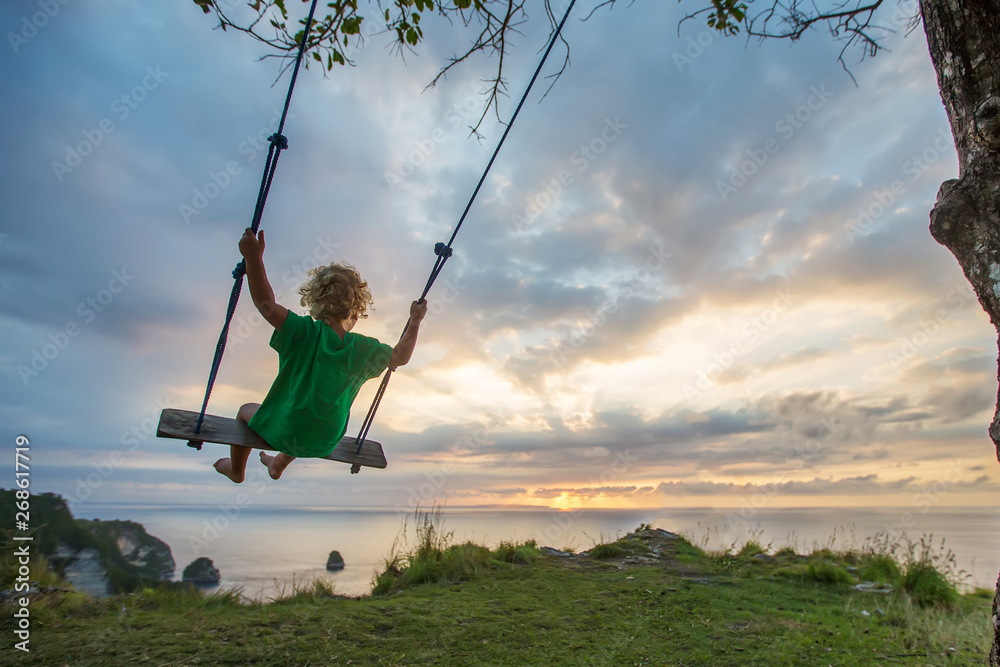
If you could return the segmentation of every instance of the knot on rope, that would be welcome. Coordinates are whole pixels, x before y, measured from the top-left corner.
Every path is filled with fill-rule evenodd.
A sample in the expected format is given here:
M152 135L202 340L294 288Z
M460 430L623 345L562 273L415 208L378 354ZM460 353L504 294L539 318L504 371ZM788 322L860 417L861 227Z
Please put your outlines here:
M238 280L241 276L245 275L245 266L246 268L245 260L241 260L237 265L232 272L232 276L234 280Z
M453 249L448 245L442 242L435 243L434 251L437 256L445 258L451 257L453 253Z
M287 138L283 135L279 133L273 133L267 140L279 148L283 150L288 149L289 146Z

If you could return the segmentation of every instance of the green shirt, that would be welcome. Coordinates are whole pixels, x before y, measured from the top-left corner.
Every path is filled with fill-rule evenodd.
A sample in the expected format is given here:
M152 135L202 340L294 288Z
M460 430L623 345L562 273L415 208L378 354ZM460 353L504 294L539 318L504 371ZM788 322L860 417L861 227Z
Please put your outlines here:
M249 426L275 449L295 457L325 457L331 452L346 432L351 405L363 383L381 374L388 366L393 348L373 338L348 332L343 339L327 324L289 311L286 322L271 335L270 346L280 354L278 374L260 407L249 422Z

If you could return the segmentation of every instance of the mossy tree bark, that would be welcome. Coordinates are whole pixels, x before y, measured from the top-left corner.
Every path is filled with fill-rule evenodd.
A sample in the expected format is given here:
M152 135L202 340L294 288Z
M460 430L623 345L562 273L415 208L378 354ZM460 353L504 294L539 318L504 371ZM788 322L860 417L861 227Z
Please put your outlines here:
M930 217L930 230L934 238L953 253L976 292L980 302L1000 335L1000 0L921 0L920 5L931 58L937 74L940 93L947 112L959 157L959 178L943 182ZM989 658L991 667L1000 667L1000 583L999 579L993 605L994 640ZM988 431L1000 457L1000 398L998 394L997 410Z

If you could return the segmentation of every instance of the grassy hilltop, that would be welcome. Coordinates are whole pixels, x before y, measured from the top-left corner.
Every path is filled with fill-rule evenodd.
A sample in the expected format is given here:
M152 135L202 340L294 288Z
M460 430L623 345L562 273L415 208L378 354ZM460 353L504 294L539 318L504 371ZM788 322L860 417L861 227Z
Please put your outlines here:
M33 598L30 654L6 649L5 664L42 665L491 665L900 665L981 665L989 645L991 591L959 594L947 555L924 548L897 559L890 544L871 542L862 549L835 553L826 548L804 557L787 548L771 555L754 540L723 553L707 553L682 537L645 526L620 539L579 554L555 553L527 544L502 544L494 550L470 543L454 545L440 523L440 514L417 514L416 545L389 555L371 597L341 597L318 582L271 603L247 602L234 590L206 596L196 591L149 589L100 601L63 588ZM892 592L860 592L853 587L861 580L877 582ZM14 629L10 613L2 614L5 637Z

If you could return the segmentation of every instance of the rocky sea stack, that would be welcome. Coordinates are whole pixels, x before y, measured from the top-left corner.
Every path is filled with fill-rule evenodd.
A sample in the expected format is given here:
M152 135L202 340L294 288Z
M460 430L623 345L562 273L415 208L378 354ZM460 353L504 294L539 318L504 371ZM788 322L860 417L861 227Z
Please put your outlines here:
M220 573L209 558L201 557L195 560L184 569L182 576L182 581L192 583L196 585L214 585L219 583L221 579Z
M344 561L341 555L338 551L335 550L330 552L326 566L327 571L328 570L334 571L343 569L345 565Z

